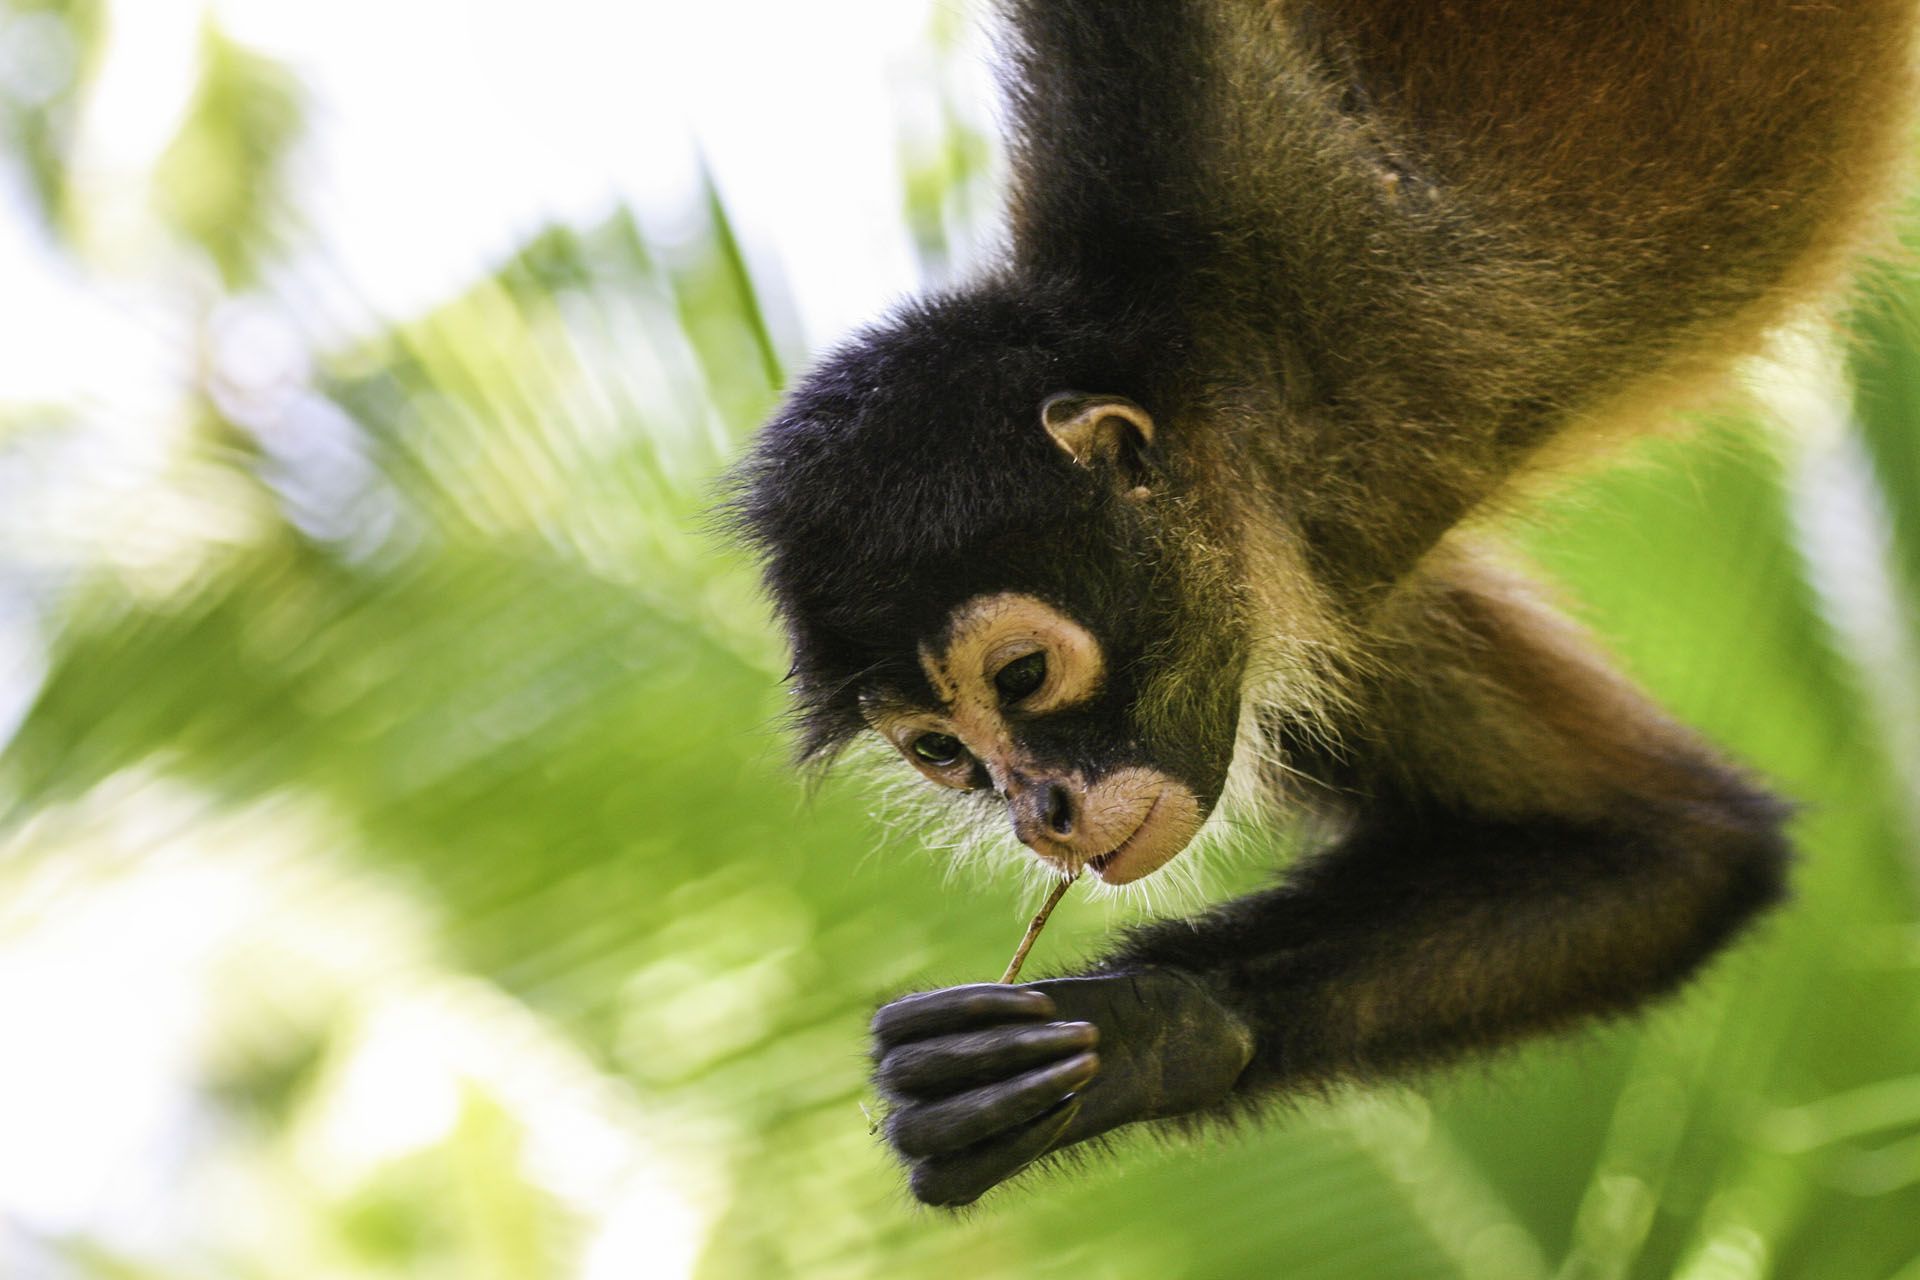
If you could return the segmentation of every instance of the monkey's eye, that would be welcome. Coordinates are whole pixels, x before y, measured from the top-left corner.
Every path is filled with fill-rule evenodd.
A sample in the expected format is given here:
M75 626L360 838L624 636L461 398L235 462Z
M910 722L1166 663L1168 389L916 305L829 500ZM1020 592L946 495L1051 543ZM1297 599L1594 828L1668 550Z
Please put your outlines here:
M1045 654L1039 650L1010 662L1001 668L994 678L995 687L1006 702L1016 702L1032 694L1044 683L1047 670Z
M951 735L930 732L919 735L910 743L910 750L920 760L931 765L944 767L955 763L963 753L959 740Z

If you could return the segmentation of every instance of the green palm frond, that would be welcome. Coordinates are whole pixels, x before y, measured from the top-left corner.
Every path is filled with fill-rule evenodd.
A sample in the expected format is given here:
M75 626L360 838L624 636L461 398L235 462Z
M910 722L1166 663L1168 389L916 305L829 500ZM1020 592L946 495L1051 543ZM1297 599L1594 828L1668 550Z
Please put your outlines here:
M885 831L857 779L808 795L784 767L779 653L746 566L704 528L715 476L796 357L779 283L756 274L710 182L692 236L656 244L624 210L592 226L550 225L452 299L345 340L315 340L272 412L235 399L214 368L186 388L174 451L144 474L112 536L76 538L55 572L23 532L0 539L0 600L30 596L41 620L27 710L0 753L0 981L51 972L88 1003L54 1051L91 1063L70 1114L114 1116L118 1089L185 1116L156 1147L107 1124L97 1150L152 1175L168 1229L133 1239L107 1209L25 1254L71 1275L573 1275L594 1258L611 1274L765 1276L1571 1277L1788 1275L1883 1280L1920 1257L1920 935L1915 925L1915 747L1890 709L1911 686L1920 520L1914 285L1860 329L1858 431L1782 456L1754 448L1752 423L1724 423L1582 488L1526 537L1529 550L1645 684L1804 804L1798 899L1686 995L1652 1014L1398 1091L1315 1100L1267 1126L1172 1145L1131 1138L1069 1175L1026 1183L960 1220L909 1209L866 1118L862 1027L876 1000L915 983L992 977L1025 919L1020 885L953 884L911 837ZM169 216L256 303L294 305L265 264L286 249L274 165L298 127L298 92L233 46L224 88L209 81L166 168L189 195ZM85 453L48 447L89 430L86 406L58 406L0 434L0 485L32 446L58 492L106 499ZM977 138L920 154L909 204L929 263L947 255L945 189L984 170ZM1034 962L1063 968L1142 906L1089 900L1064 907ZM36 1103L16 1092L0 1124L31 1122Z

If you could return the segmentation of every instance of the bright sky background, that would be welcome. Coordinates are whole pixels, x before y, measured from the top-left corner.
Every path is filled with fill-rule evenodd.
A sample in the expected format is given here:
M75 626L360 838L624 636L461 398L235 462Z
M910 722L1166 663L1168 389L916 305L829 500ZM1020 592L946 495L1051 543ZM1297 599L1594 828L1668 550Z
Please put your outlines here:
M831 339L915 285L914 263L900 215L899 120L931 105L929 30L937 0L714 0L609 4L598 0L340 0L320 6L261 0L111 0L110 47L82 131L75 176L104 213L95 229L104 259L126 273L84 280L50 252L10 186L0 202L0 351L0 402L107 397L114 407L137 414L168 377L180 335L168 332L140 271L152 232L144 211L146 172L175 129L193 83L198 25L209 7L233 38L292 66L314 95L299 200L328 256L323 273L377 316L417 313L471 281L553 217L589 224L624 200L665 237L691 193L703 150L756 258L784 272L809 346ZM977 42L979 6L967 6L967 28ZM984 104L991 92L982 70L973 99Z

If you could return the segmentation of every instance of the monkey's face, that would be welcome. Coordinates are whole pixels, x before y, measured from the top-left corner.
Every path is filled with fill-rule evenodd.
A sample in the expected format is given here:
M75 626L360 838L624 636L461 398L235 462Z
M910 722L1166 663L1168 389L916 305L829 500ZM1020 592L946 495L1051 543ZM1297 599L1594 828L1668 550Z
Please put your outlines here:
M1142 354L1110 344L1107 331L1074 323L1075 309L981 297L913 308L837 353L805 378L735 473L731 518L761 556L769 593L789 635L801 758L825 764L856 735L875 729L932 784L973 796L961 809L1004 808L1018 837L1042 859L1119 883L1149 875L1187 845L1222 795L1235 743L1249 635L1235 521L1214 494L1221 471L1204 431L1161 429L1180 419L1177 394L1128 381Z
M1138 760L1143 744L1114 720L1117 708L1102 645L1084 626L1034 596L1005 591L968 600L954 611L945 632L919 646L918 663L931 699L877 690L861 700L868 723L931 782L960 791L990 790L1004 799L1015 833L1036 855L1070 873L1086 867L1107 883L1127 883L1153 872L1181 851L1197 832L1209 806L1189 782Z

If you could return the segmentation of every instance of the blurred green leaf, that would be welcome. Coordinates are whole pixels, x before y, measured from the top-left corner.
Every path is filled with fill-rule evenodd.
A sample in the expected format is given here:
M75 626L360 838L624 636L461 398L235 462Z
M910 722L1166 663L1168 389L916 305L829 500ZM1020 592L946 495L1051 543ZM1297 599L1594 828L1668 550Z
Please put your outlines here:
M1884 280L1856 315L1852 365L1861 436L1872 459L1879 491L1886 501L1908 599L1920 592L1920 430L1915 429L1920 422L1920 295L1910 286Z
M304 130L304 97L297 81L279 64L230 40L210 18L202 31L200 78L182 124L160 159L154 175L157 211L178 233L207 253L228 290L243 289L257 280L264 265L286 247L289 213L284 176L289 152Z
M102 0L7 0L0 4L0 151L12 151L43 222L59 235L68 232L70 153L85 92L99 61L105 30L105 6Z
M28 711L0 759L0 976L47 974L87 1015L33 1024L92 1050L83 1082L44 1101L73 1145L99 1141L172 1225L140 1239L91 1218L31 1254L82 1275L502 1275L1308 1277L1792 1275L1883 1280L1920 1254L1920 1118L1910 1106L1920 1049L1920 960L1905 749L1885 723L1886 679L1832 598L1828 552L1809 544L1807 460L1764 453L1746 422L1654 444L1551 510L1521 541L1635 674L1681 716L1803 801L1798 898L1682 997L1654 1013L1396 1090L1305 1101L1262 1125L1162 1146L1142 1135L955 1218L911 1210L868 1120L862 1030L874 1002L915 985L992 977L1032 907L1020 883L952 880L855 772L809 797L783 764L781 654L745 564L702 530L713 479L740 434L773 403L794 341L780 294L709 181L683 238L659 244L623 209L590 226L550 225L443 303L303 354L301 381L249 406L210 369L183 390L180 453L110 499L172 512L171 543L140 525L31 596L44 613ZM200 89L156 181L166 216L219 265L224 287L273 296L272 261L298 214L284 172L305 108L288 72L208 28ZM1868 321L1858 362L1866 480L1912 570L1920 343L1909 321ZM936 267L984 160L950 115L943 139L908 139L912 227ZM1148 906L1086 895L1062 906L1034 964L1063 971ZM50 465L61 494L106 484L80 448ZM146 1147L114 1129L150 1093L164 1118ZM0 545L0 589L31 577L26 550ZM53 406L48 432L84 434L85 407ZM1247 885L1266 875L1258 849L1217 879Z

